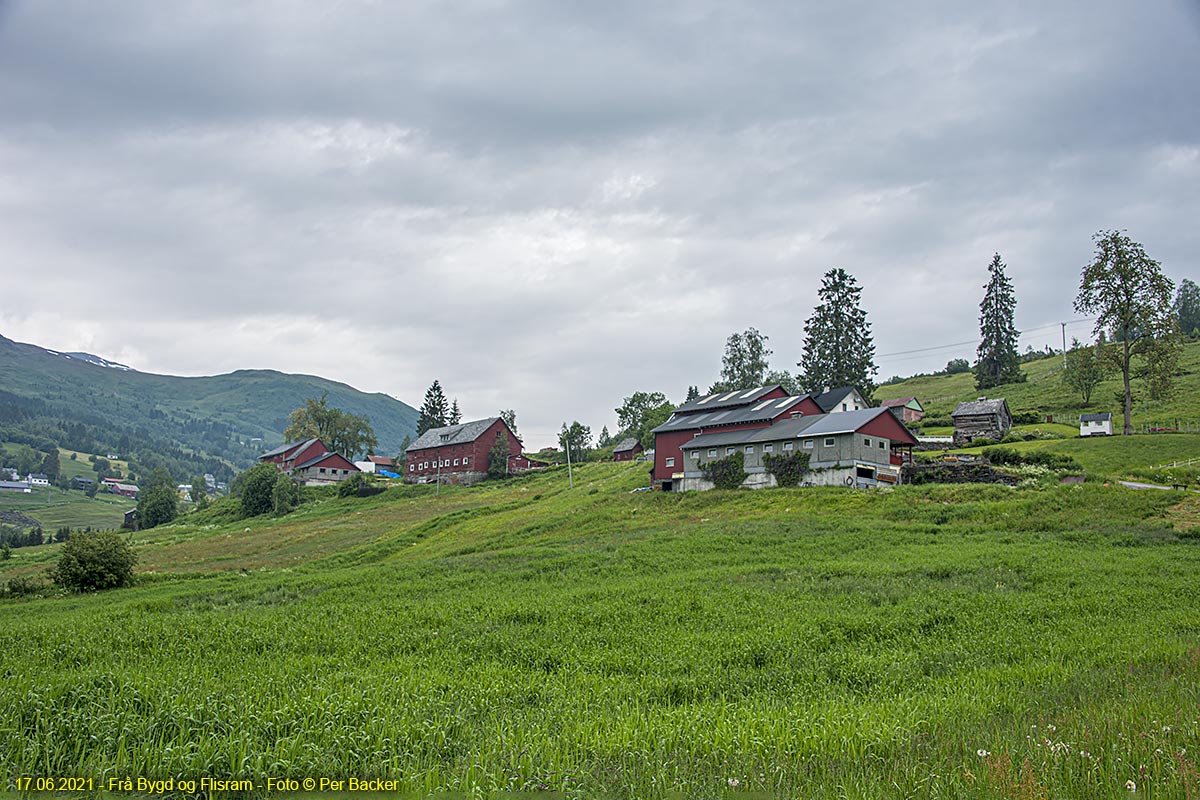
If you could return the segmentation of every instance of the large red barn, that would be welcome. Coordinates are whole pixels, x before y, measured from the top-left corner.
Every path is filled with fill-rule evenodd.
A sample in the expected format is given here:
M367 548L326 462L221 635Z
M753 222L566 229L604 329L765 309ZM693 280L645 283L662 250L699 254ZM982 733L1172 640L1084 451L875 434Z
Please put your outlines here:
M405 480L410 483L438 482L469 484L486 479L490 452L501 437L507 437L508 469L515 472L530 469L530 463L523 456L522 443L500 416L428 430L407 448L405 459Z

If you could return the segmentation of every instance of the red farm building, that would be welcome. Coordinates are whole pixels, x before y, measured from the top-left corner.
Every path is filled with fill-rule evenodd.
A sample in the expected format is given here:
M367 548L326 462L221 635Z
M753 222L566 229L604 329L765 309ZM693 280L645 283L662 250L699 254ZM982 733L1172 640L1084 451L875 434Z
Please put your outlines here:
M468 485L486 479L490 453L498 440L504 438L507 442L509 472L521 472L531 468L531 463L523 456L522 443L500 416L428 430L410 445L406 452L404 477L407 483L420 483L441 482Z
M629 437L624 439L614 447L613 456L613 461L629 461L634 460L637 456L643 452L643 448L639 441L633 437Z
M353 463L340 454L330 451L320 439L312 438L303 441L284 444L259 456L260 463L272 463L282 472L290 474L296 479L308 485L320 485L339 482L360 471Z

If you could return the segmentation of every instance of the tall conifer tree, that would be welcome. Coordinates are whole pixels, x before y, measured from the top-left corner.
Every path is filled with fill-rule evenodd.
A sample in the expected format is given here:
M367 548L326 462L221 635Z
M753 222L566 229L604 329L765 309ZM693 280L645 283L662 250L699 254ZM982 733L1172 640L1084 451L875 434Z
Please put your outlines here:
M1014 317L1016 301L1012 284L1005 272L1005 265L997 252L988 267L990 278L985 287L985 294L980 306L980 343L977 350L977 359L974 369L976 389L985 389L1004 384L1025 381L1025 375L1020 369L1020 359L1017 352L1019 333L1015 328Z
M417 427L417 432L419 436L432 429L446 426L449 415L448 403L438 380L435 379L427 391L420 412L420 416Z
M805 391L817 393L828 387L854 386L869 402L875 388L872 377L878 372L874 363L875 347L866 313L860 306L861 290L853 276L840 267L825 273L818 295L820 301L803 327L805 338L799 377Z

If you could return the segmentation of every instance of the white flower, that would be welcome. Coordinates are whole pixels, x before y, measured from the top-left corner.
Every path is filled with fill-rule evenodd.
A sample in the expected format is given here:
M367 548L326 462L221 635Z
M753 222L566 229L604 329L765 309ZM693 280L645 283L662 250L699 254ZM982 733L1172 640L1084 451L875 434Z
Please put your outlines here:
M992 754L986 749L981 748L976 751L979 758L986 758Z
M726 781L731 788L737 788L740 784L740 780L737 778L730 778Z
M1125 786L1126 789L1131 792L1136 792L1137 788L1135 781L1131 779L1126 781Z

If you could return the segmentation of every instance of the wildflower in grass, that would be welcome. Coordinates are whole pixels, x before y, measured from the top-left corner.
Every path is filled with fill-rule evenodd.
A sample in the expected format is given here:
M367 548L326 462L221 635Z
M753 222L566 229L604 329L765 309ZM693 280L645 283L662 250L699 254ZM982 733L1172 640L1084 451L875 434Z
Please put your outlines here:
M981 748L977 750L977 756L981 758L986 758L991 755L990 751L985 749Z
M737 788L740 784L740 780L735 777L727 779L728 785L732 788Z
M1125 786L1126 789L1131 792L1136 792L1137 788L1135 781L1131 779L1126 781Z

